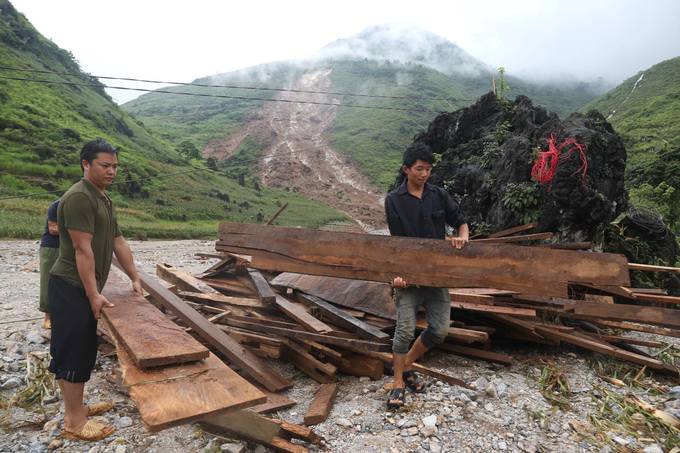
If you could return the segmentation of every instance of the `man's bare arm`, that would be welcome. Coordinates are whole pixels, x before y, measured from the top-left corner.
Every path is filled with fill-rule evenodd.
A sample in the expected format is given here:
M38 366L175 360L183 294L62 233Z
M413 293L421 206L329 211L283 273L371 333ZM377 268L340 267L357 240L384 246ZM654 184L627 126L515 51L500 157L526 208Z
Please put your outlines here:
M127 242L122 235L116 237L114 240L114 252L123 269L131 280L133 289L135 292L141 295L142 293L141 281L135 265L131 250Z
M83 232L78 230L68 229L68 232L72 240L75 251L76 264L79 276L89 301L95 318L99 319L102 307L114 307L98 290L95 275L95 265L94 254L92 250L91 243L93 235L91 233Z

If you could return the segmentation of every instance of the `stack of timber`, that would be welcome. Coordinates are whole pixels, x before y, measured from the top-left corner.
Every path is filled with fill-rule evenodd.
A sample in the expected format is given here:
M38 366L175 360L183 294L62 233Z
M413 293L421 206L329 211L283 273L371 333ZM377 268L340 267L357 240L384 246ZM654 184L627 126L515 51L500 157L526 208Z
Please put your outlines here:
M292 452L304 452L308 449L299 442L320 443L322 439L307 427L265 417L260 414L292 406L296 402L276 392L290 387L290 382L270 368L264 361L242 346L166 288L151 276L141 274L143 286L150 294L149 298L175 313L175 322L142 296L133 292L129 280L118 270L113 268L103 293L115 306L104 310L101 325L105 337L114 344L122 374L122 383L135 403L148 430L157 431L189 422L199 422L207 431L260 443L279 451ZM239 430L234 420L249 420L250 424ZM195 283L199 281L186 274L177 272L186 280ZM211 346L212 352L190 334ZM196 289L207 290L207 286L200 286ZM219 358L226 357L229 365ZM189 332L185 325L192 326ZM233 370L237 366L240 374Z
M246 267L251 274L255 268L272 277L268 284L292 303L330 325L336 332L315 334L343 338L349 333L373 343L384 341L356 325L357 321L389 334L396 319L389 281L400 275L410 284L450 288L452 321L447 338L440 348L450 353L505 364L512 364L512 357L491 350L492 342L502 345L508 339L558 346L565 344L611 356L662 372L678 375L678 368L655 357L655 348L665 347L665 343L627 335L627 330L680 337L680 313L675 306L680 300L657 289L630 288L629 269L655 272L680 272L678 268L629 263L623 255L591 252L591 243L549 244L539 242L553 236L548 233L527 233L535 224L525 225L474 239L462 249L455 249L447 241L350 233L342 233L224 222L220 226L220 236L215 249ZM299 333L297 339L304 338L376 358L389 356L367 348L351 348ZM270 331L292 338L285 325L276 325L269 315L253 312ZM222 322L237 328L266 332L263 328L232 317ZM235 290L237 278L222 275ZM287 316L299 322L284 306L275 303ZM424 316L417 325L420 330L426 327ZM228 287L212 286L227 294ZM304 329L312 333L313 327L308 323Z

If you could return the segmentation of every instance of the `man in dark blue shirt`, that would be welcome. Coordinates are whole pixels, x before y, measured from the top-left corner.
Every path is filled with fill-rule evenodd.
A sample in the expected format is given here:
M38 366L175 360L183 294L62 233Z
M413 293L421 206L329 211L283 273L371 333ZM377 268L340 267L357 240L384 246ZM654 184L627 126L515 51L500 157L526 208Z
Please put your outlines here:
M59 254L59 236L57 220L57 214L59 199L49 205L47 212L47 219L45 225L44 231L41 237L39 257L40 257L40 285L39 310L44 313L43 328L47 329L51 329L51 322L48 303L47 291L50 269L54 264Z
M431 173L434 157L428 145L417 143L410 146L404 154L402 170L404 179L400 186L388 194L385 200L385 208L390 235L444 240L446 236L446 224L456 229L458 234L450 239L453 247L461 248L469 241L469 228L460 211L459 206L445 190L427 183ZM387 402L389 408L394 409L403 406L405 402L405 386L415 393L425 391L425 383L412 369L413 363L433 346L444 341L450 325L450 297L447 288L438 288L419 286L409 286L403 277L396 277L392 283L395 290L397 321L393 342L394 385ZM417 312L422 305L425 309L428 326L409 348L415 333Z

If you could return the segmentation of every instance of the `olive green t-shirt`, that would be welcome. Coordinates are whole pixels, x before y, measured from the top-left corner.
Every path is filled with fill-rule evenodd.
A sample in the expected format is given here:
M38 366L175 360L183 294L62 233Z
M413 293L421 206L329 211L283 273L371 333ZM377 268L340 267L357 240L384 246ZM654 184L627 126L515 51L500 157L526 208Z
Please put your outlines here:
M84 288L77 269L74 247L68 229L75 230L93 234L91 244L95 262L95 277L98 290L101 291L107 279L112 261L114 238L122 234L118 225L115 212L110 198L85 179L81 179L70 188L62 197L58 209L59 245L59 257L50 271L51 275L59 276L77 287Z

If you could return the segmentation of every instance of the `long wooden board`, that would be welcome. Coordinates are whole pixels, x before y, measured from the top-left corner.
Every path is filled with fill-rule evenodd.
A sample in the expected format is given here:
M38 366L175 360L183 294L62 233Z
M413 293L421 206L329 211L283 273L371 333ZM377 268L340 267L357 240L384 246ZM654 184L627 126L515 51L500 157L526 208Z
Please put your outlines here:
M156 268L156 272L159 277L175 285L178 289L193 292L214 293L218 294L218 292L205 283L186 272L163 263L159 263Z
M355 333L359 336L366 339L380 341L387 341L391 338L388 334L373 326L350 315L345 311L318 297L296 291L295 298L312 306L319 311L333 323L340 327L345 328Z
M602 319L645 323L676 328L680 327L680 310L674 309L655 307L637 305L619 304L605 304L582 301L575 301L573 307L574 315Z
M359 352L388 350L391 346L386 343L380 343L357 339L346 338L335 336L318 334L302 330L279 327L270 324L268 325L244 321L232 317L224 321L227 325L257 332L273 334L289 338L307 339L327 344L338 346Z
M123 374L123 384L128 387L130 396L138 408L143 421L150 431L157 431L200 419L208 415L217 414L227 410L247 407L265 402L267 396L232 370L211 353L206 360L179 365L141 369L135 366L123 348L118 350L118 358Z
M504 244L469 244L462 249L455 249L447 241L430 239L379 236L366 234L342 233L224 222L220 226L220 239L216 245L217 250L244 253L252 256L251 268L387 282L398 276L404 277L407 283L437 287L474 286L513 290L528 294L540 294L548 296L566 296L568 283L573 281L588 282L600 285L630 285L626 258L622 255L527 247ZM536 272L537 263L541 264L541 272Z
M110 331L120 345L124 347L135 365L142 368L189 362L208 358L209 350L185 332L183 328L172 322L142 296L133 292L129 281L122 272L114 268L111 271L103 292L109 301L115 305L102 310L102 315L110 327Z
M392 297L390 284L332 277L299 274L295 273L285 272L280 274L269 282L273 286L292 288L301 292L318 297L334 304L390 319L396 320L396 311Z
M286 379L269 366L261 359L242 346L178 297L162 285L154 278L142 272L139 272L143 287L160 303L180 318L200 336L226 357L254 380L269 390L276 392L283 390L292 386L291 382Z

